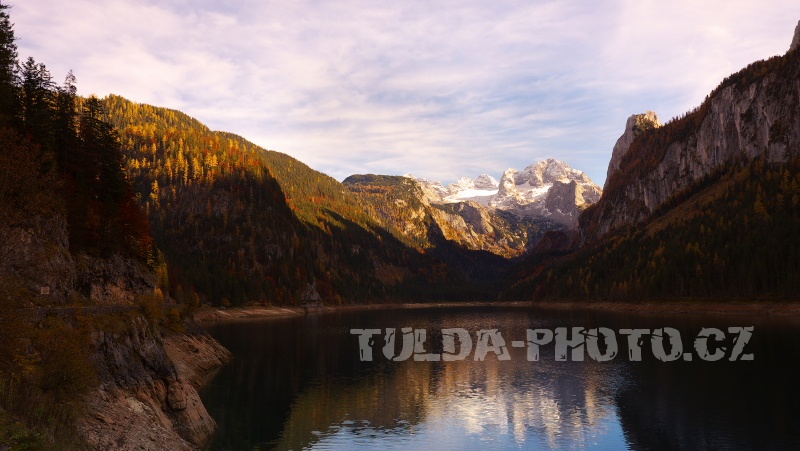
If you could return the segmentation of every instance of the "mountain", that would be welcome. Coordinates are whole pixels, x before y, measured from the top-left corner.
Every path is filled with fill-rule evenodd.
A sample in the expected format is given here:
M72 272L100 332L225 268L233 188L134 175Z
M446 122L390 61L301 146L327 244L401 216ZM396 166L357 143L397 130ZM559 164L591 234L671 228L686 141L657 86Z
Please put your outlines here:
M437 196L435 183L424 184L410 176L368 175L352 175L342 182L362 199L365 210L392 230L399 232L401 240L425 252L440 255L453 252L454 245L466 250L485 251L507 258L520 256L527 250L529 243L535 242L548 230L564 228L560 224L541 218L518 217L514 214L485 207L473 201L446 203L430 203L431 195ZM471 180L461 186L467 189L474 184Z
M491 176L484 174L473 180L467 177L463 177L445 189L441 183L417 178L430 202L436 204L450 204L469 201L479 204L490 210L498 210L512 213L518 217L545 218L572 228L577 227L579 212L598 200L602 191L586 174L559 160L547 159L528 166L521 172L511 168L504 172L499 182Z
M760 160L768 164L786 163L800 152L800 122L797 117L800 103L800 87L794 82L800 74L796 49L785 54L754 63L723 81L706 99L701 105L678 120L671 121L662 127L654 127L634 140L620 158L618 168L609 167L609 175L603 197L587 216L582 227L589 238L600 237L612 230L641 222L680 192L689 190L705 179L715 176L715 172L736 164Z
M233 305L256 302L289 305L317 302L333 304L433 298L447 300L474 296L478 292L493 297L496 288L478 287L505 265L498 257L438 244L432 253L425 225L419 233L414 232L413 199L383 205L379 193L360 193L287 155L261 148L234 134L212 131L200 122L180 112L132 102L116 95L103 100L110 121L119 129L127 175L132 180L141 206L148 214L157 244L163 249L170 267L171 294L177 298ZM393 217L376 213L388 208L395 212ZM473 273L482 279L473 283Z
M795 43L787 54L756 62L725 79L697 108L661 126L653 113L632 116L614 150L606 186L599 201L580 215L578 235L568 238L548 237L549 246L529 257L514 286L505 294L512 296L535 291L535 298L610 299L614 300L696 298L796 299L800 275L800 235L800 141L800 51ZM799 41L800 27L793 42Z

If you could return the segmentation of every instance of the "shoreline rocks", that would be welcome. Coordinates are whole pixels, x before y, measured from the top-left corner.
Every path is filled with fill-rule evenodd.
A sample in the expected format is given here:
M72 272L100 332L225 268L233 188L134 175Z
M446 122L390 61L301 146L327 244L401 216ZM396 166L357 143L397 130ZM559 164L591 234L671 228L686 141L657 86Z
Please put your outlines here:
M79 428L93 449L140 450L197 450L206 445L216 429L216 423L208 413L198 393L198 389L209 380L217 370L231 358L231 353L210 336L204 333L170 335L165 337L142 318L135 318L130 328L122 332L96 332L93 338L96 349L94 356L100 379L100 386L86 397L87 411Z

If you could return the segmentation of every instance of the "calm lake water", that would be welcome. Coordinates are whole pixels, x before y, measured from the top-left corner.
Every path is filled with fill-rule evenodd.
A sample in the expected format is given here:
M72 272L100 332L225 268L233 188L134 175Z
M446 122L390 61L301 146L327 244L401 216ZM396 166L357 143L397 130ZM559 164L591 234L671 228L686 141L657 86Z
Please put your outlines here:
M209 327L210 333L235 354L233 359L200 395L219 426L211 450L324 450L579 449L617 450L704 449L800 449L800 340L798 323L792 319L737 315L703 316L605 313L600 311L554 311L507 307L500 308L472 307L330 313L220 324ZM554 342L540 347L539 361L528 361L528 347L513 348L512 341L525 342L527 329L555 329L559 327L608 328L616 332L619 354L609 361L597 361L587 353L582 361L556 361ZM424 353L443 353L441 329L462 328L470 331L474 351L462 361L389 361L382 352L385 328L411 327L427 331ZM668 327L681 332L684 353L694 353L692 360L660 361L653 355L649 334L642 340L642 361L630 361L626 336L617 332L621 329L658 329ZM703 328L716 328L726 333L724 359L707 362L698 356L693 341ZM489 352L483 361L474 361L478 330L497 329L505 341L511 360L499 360L497 353ZM754 355L752 361L729 361L736 334L727 331L731 326L754 326L752 336L742 352ZM350 329L382 329L374 338L373 362L360 362L359 339ZM596 350L609 351L601 339ZM398 337L395 351L400 352L402 338ZM666 355L676 350L665 344Z

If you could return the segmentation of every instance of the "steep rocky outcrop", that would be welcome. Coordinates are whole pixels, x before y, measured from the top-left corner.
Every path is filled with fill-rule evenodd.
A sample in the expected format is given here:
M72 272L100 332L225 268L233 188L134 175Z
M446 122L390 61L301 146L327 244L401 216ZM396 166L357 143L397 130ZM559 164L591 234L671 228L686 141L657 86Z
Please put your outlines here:
M791 43L789 51L793 51L800 47L800 21L798 21L798 25L796 26L793 39Z
M580 183L591 183L589 177L582 171L572 168L566 163L555 159L549 158L526 167L522 172L515 175L514 180L516 185L527 185L533 188L539 188L560 181L576 181Z
M412 175L408 174L403 177L414 179L418 184L423 194L422 198L429 203L440 203L444 201L444 198L450 194L449 190L440 182L421 178L417 178Z
M595 185L580 184L574 180L567 183L565 182L556 181L548 191L544 204L545 209L550 213L550 218L564 224L577 224L579 215L585 205L592 204L598 201L601 195L599 188Z
M37 328L46 329L63 320L86 331L88 353L84 355L79 349L70 349L77 368L91 368L83 376L96 371L99 382L84 395L86 413L77 424L78 431L92 449L105 450L163 449L178 450L200 449L213 434L216 425L201 402L197 390L215 370L230 358L229 352L209 336L197 330L190 334L162 335L159 328L140 315L136 306L137 296L153 299L152 309L157 312L164 307L153 294L156 290L156 273L142 262L121 254L102 256L70 252L68 225L59 214L29 219L27 227L16 227L3 237L3 250L10 259L1 259L0 297L5 303L19 297L26 300L26 314L16 320L36 323ZM7 292L11 288L24 291Z
M494 229L491 224L491 219L489 213L478 204L471 202L464 202L456 205L454 209L464 221L467 224L476 232L480 234L490 234L494 232Z
M651 111L642 114L636 114L629 117L626 123L625 130L615 144L612 152L612 156L608 168L606 182L603 189L607 186L608 180L619 167L622 158L628 150L635 138L645 131L654 128L662 127L662 124L658 118L657 114Z
M448 192L452 193L455 192L475 189L476 187L474 182L471 178L467 177L462 177L457 181L449 185L448 188Z
M152 293L156 286L156 274L142 263L131 258L115 254L107 258L101 258L85 255L77 255L76 260L77 274L75 283L78 291L95 305L134 305L135 293Z
M728 78L716 88L700 107L681 118L641 134L631 144L620 160L618 169L609 168L610 177L601 200L581 220L581 227L587 240L596 239L613 230L645 220L657 209L678 194L684 192L725 167L758 159L768 163L783 162L800 152L800 121L797 116L800 109L800 51L792 50L785 55L754 63Z
M31 218L31 227L8 230L0 250L5 258L0 258L0 274L12 274L20 279L31 292L41 294L38 298L41 304L49 306L65 304L80 296L95 305L132 305L135 293L152 293L156 285L156 276L146 265L132 258L114 254L103 258L82 253L74 254L70 252L66 220L60 215L56 214L45 218Z
M93 449L141 450L194 450L204 446L215 430L216 424L205 409L197 390L216 370L230 358L230 353L206 334L163 336L143 318L134 319L125 330L117 332L96 332L93 337L95 363L99 370L100 386L87 396L87 415L79 427Z

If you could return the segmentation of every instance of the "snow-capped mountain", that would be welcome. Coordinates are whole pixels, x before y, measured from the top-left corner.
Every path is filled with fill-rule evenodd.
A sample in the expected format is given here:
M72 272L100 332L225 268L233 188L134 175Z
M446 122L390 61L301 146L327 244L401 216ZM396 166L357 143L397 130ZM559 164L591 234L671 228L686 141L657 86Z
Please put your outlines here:
M416 179L422 188L429 202L436 204L445 204L472 201L487 208L509 211L521 216L538 216L545 217L571 227L576 227L579 212L582 208L599 200L602 190L582 171L574 169L564 162L554 159L548 159L530 165L521 171L511 168L504 172L499 182L491 176L484 174L473 180L467 177L463 177L446 188L440 183L422 179Z

